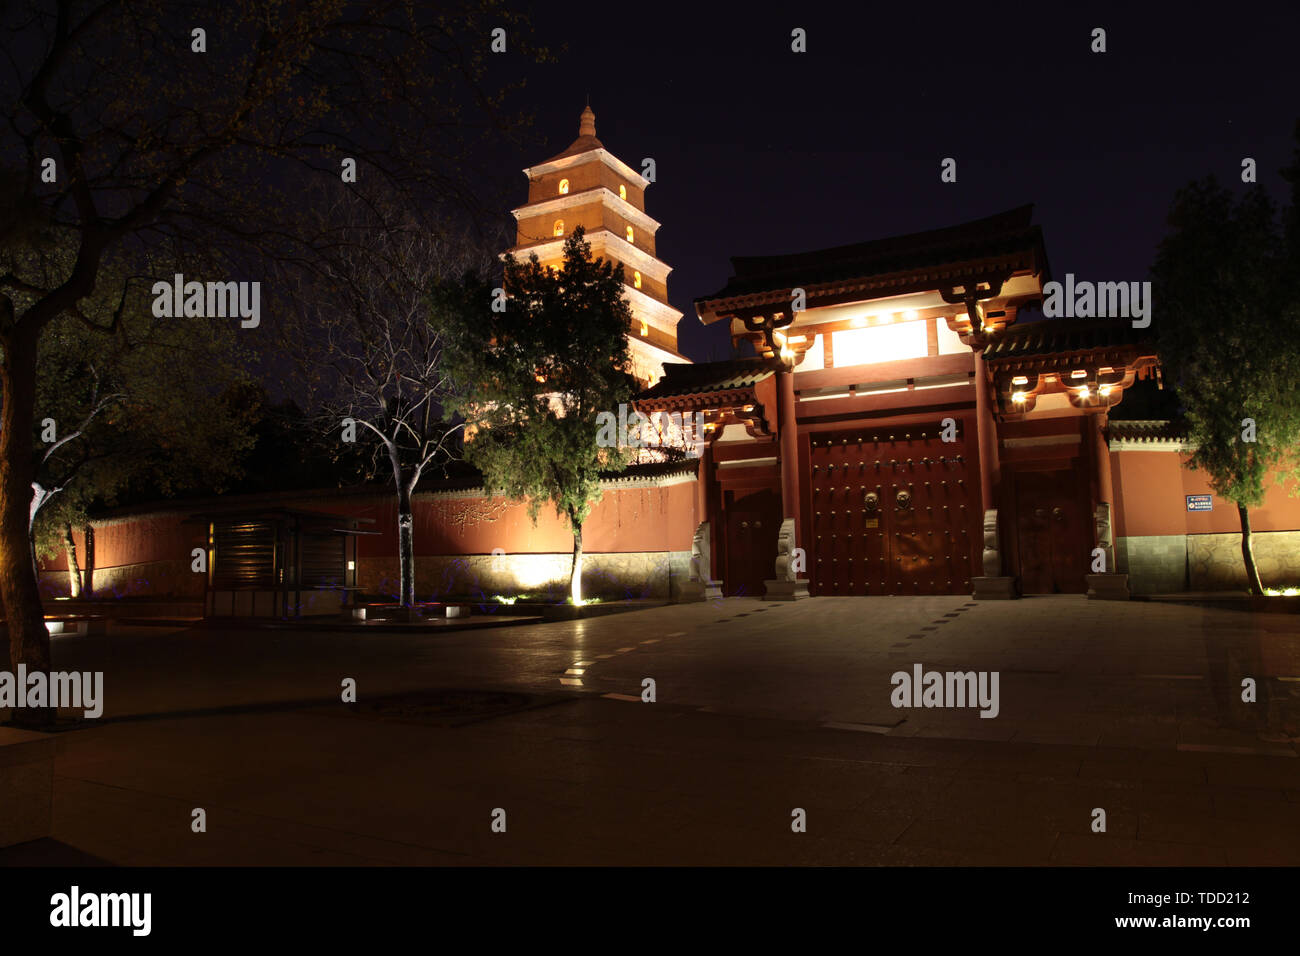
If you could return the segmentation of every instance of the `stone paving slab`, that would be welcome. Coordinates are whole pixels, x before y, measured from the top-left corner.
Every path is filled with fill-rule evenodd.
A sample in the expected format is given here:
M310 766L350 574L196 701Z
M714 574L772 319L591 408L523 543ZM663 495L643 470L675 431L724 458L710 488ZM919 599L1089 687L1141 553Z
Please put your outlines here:
M470 727L395 725L305 711L122 723L65 735L56 775L54 837L86 854L125 865L508 865L512 864L755 865L1153 865L1300 864L1300 811L1268 769L1284 764L1276 758L1078 747L893 738L829 730L800 722L763 720L580 697L555 707L512 714ZM571 735L577 726L617 727L616 733L586 738ZM507 833L490 833L490 812L507 809ZM1091 810L1107 809L1107 833L1091 833ZM807 811L808 833L790 832L791 810ZM190 831L192 808L207 810L207 833ZM1234 784L1210 783L1211 774L1231 765ZM1151 778L1153 765L1178 770Z
M1167 604L1099 602L1065 597L974 604L963 598L822 599L780 605L745 599L656 608L603 618L437 635L114 627L107 638L67 637L54 640L55 668L105 671L105 718L61 737L54 784L54 846L125 864L318 864L719 863L915 865L1300 863L1300 765L1295 746L1300 640L1297 618ZM549 705L458 727L359 719L333 703L343 677L352 677L365 698L441 687L532 694ZM915 663L937 670L999 671L1000 713L986 720L973 709L894 708L890 675ZM1239 701L1243 675L1260 683L1259 704ZM507 807L508 833L490 832L489 812ZM794 807L808 812L809 832L789 832ZM208 833L189 830L194 807L208 810ZM656 704L640 703L643 677L656 679ZM1107 833L1090 832L1091 812L1107 810ZM30 862L32 851L21 847L0 856Z

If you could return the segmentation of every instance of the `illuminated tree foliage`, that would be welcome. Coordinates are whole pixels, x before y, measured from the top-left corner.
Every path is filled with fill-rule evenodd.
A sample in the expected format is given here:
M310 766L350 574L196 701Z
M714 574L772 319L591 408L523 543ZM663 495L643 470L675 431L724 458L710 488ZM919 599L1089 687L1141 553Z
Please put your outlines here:
M1190 466L1205 471L1215 493L1236 503L1242 530L1242 552L1251 593L1264 593L1254 558L1249 510L1261 505L1271 477L1287 485L1300 477L1300 302L1294 293L1300 278L1300 231L1296 226L1300 198L1300 127L1298 123L1296 160L1283 174L1293 186L1291 206L1280 217L1263 187L1252 186L1238 199L1212 178L1189 184L1177 193L1168 219L1171 231L1161 244L1151 273L1162 361L1183 408L1191 445Z
M492 291L475 283L458 289L443 287L435 292L435 312L454 311L461 316L465 348L457 351L457 379L470 385L458 406L472 425L464 456L482 472L486 490L526 502L534 523L543 503L550 502L572 530L574 540L570 584L571 601L581 603L582 527L592 507L601 498L600 474L624 467L627 452L598 445L597 417L601 411L614 412L636 392L636 382L627 370L631 361L626 339L632 320L619 265L592 257L580 227L564 243L564 266L557 271L542 266L535 254L525 261L506 258L504 311L491 311Z
M84 524L91 505L112 505L119 493L159 497L184 489L219 490L238 473L239 460L252 441L249 425L259 406L248 398L248 352L239 346L235 327L224 321L195 318L184 324L153 316L152 297L139 279L148 269L129 269L121 259L104 259L93 292L79 301L72 313L58 317L45 328L38 349L29 530L32 560L68 548L70 523ZM46 224L39 230L32 224L20 242L11 235L0 246L0 270L18 287L10 297L19 309L30 308L39 292L67 273L77 255L70 232Z
M260 411L260 396L248 381L248 354L239 347L235 328L219 321L195 320L183 328L140 309L128 310L113 336L90 331L74 318L55 319L42 338L38 366L34 479L30 528L33 550L42 557L67 548L67 524L85 525L89 508L111 506L124 494L136 499L166 497L181 491L222 492L241 472L241 461L253 443L252 427ZM54 442L43 441L47 422L53 423Z

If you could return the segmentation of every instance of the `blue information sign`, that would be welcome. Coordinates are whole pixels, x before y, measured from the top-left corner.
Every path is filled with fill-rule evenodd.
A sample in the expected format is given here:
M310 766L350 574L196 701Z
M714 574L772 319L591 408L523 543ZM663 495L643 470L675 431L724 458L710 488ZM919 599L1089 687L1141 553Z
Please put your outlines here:
M1186 510L1189 512L1205 512L1212 511L1212 495L1186 495Z

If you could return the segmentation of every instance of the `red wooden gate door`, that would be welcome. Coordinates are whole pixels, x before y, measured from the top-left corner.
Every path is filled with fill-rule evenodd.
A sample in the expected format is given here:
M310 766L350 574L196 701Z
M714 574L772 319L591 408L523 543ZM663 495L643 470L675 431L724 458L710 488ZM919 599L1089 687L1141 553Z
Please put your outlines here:
M1083 495L1075 472L1070 470L1020 472L1016 474L1017 525L1021 586L1026 594L1081 593L1086 589L1085 576L1088 570L1092 538L1086 520Z
M938 426L818 433L810 441L812 520L810 575L813 594L858 595L968 593L978 515L964 434L958 429L955 442L943 442Z
M736 500L727 511L726 573L723 592L728 595L762 597L765 591L764 581L775 577L775 563L780 522L780 501L770 490Z

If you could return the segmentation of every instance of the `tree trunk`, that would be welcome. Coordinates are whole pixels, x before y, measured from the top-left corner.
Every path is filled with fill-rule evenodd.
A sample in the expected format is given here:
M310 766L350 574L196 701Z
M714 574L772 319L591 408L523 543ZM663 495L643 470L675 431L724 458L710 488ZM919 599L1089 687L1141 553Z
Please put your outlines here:
M33 572L38 583L40 570L36 546L36 519L47 498L47 492L40 484L33 482L28 509L27 533L28 553Z
M1264 594L1262 583L1260 579L1253 552L1253 542L1249 514L1247 508L1238 503L1238 510L1242 534L1241 548L1246 571L1248 587L1252 595L1260 596Z
M34 526L29 517L27 537L27 554L33 575L39 586L39 562L37 554Z
M405 481L399 475L398 484L398 533L400 580L400 602L404 607L411 608L415 603L414 588L413 519L411 500L411 490Z
M80 568L78 564L76 545L70 523L65 523L64 532L65 553L67 560L67 569L69 581L69 593L71 598L75 599L81 597L82 587L82 581Z
M32 430L36 385L37 337L31 326L14 324L11 301L0 302L5 314L0 316L0 346L4 353L0 368L0 512L0 602L3 606L8 634L10 669L15 672L19 663L26 663L29 673L49 671L49 635L45 625L38 584L30 554L29 522L33 488L33 447ZM54 711L49 709L16 708L13 721L26 726L44 726L53 722Z
M576 606L582 604L582 560L583 556L582 545L582 526L578 523L573 523L573 538L574 542L570 584L570 600Z

